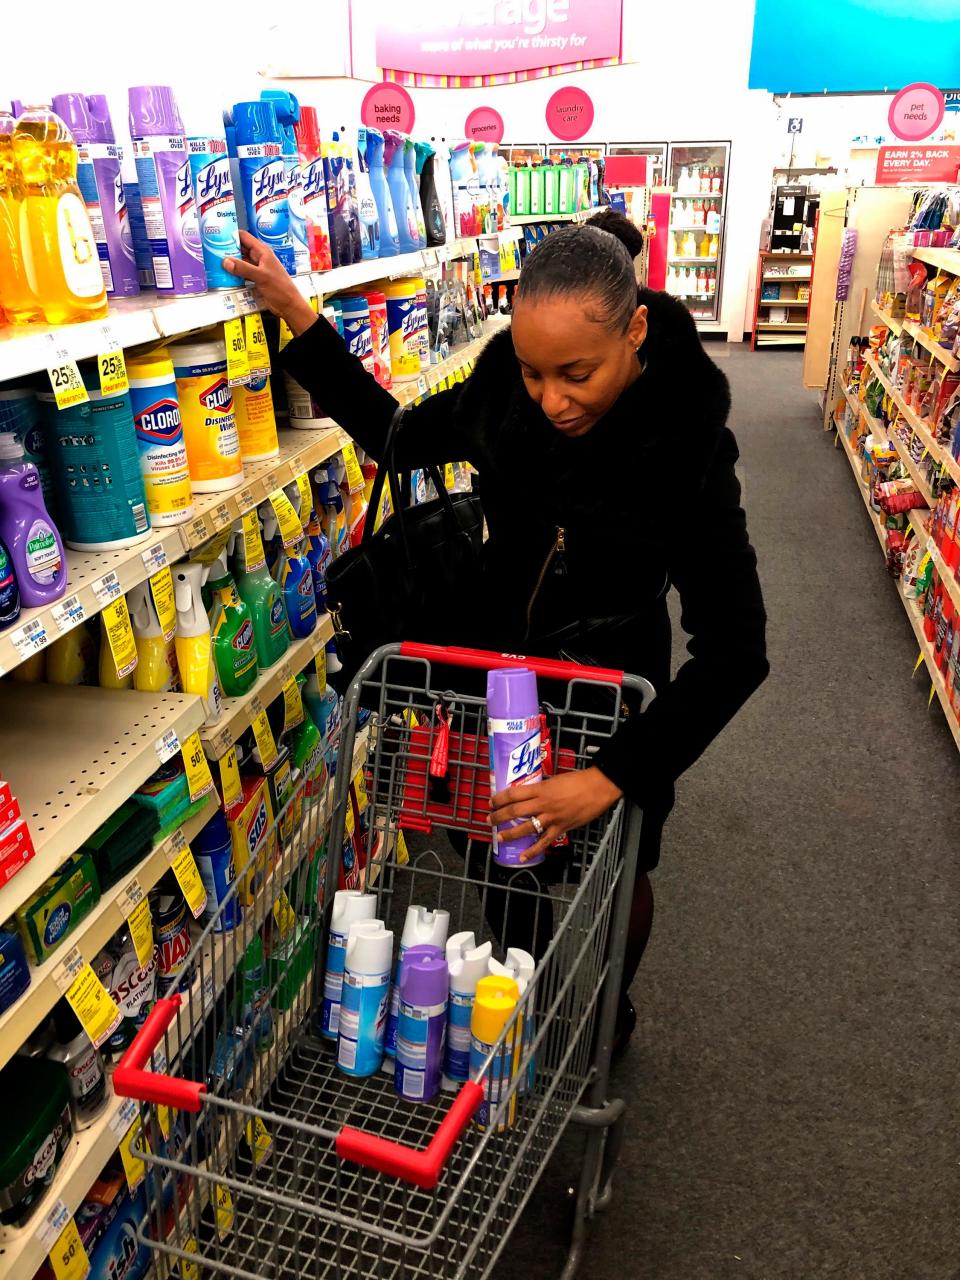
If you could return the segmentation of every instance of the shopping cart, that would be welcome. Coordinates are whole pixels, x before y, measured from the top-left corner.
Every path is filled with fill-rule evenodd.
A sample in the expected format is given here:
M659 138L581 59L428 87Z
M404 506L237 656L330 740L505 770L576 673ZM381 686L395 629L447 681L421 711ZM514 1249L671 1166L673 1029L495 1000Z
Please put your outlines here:
M608 1200L625 1105L607 1098L608 1069L641 821L637 808L622 801L601 819L576 832L537 869L505 870L492 860L489 836L489 772L484 691L461 692L490 667L532 666L540 682L547 770L585 767L625 714L645 709L654 692L644 680L572 664L407 644L384 647L365 664L347 695L334 782L321 759L265 832L252 823L249 861L193 949L181 993L159 1000L113 1077L117 1093L140 1100L141 1132L132 1145L145 1162L148 1208L139 1236L154 1249L158 1276L230 1275L254 1280L487 1277L569 1121L585 1125L585 1146L565 1277L578 1268L588 1217ZM334 1044L318 1035L329 906L336 888L356 884L377 894L379 914L399 938L408 905L449 909L451 933L471 928L477 938L533 949L537 967L509 1023L475 1078L425 1104L402 1100L387 1073L357 1080L338 1071ZM501 1045L515 1046L513 1075L489 1104L489 1122L482 1129L474 1118ZM370 717L357 728L361 705Z

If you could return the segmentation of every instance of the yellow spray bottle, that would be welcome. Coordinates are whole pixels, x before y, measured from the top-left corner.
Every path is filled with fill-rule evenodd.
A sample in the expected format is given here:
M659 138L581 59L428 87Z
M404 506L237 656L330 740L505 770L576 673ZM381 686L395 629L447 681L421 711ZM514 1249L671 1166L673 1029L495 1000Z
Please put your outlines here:
M214 663L209 621L203 605L201 593L203 578L208 566L193 560L175 565L173 572L177 613L176 656L183 692L203 696L206 715L205 724L212 725L219 721L222 711L222 696Z
M165 639L151 594L149 583L145 582L134 587L126 594L138 656L138 663L134 676L134 686L138 691L149 692L177 691L180 687L176 651L175 638Z

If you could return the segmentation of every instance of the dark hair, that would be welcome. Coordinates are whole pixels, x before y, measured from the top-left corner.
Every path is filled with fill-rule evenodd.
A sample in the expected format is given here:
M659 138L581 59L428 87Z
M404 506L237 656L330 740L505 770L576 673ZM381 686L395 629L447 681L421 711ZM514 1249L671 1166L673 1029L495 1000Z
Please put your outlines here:
M645 238L635 223L618 211L608 206L600 210L588 219L586 225L606 231L621 241L633 258L642 252Z
M637 306L637 286L632 258L623 243L611 233L588 226L566 228L552 233L528 255L524 262L517 288L516 301L576 296L595 298L599 306L601 322L617 332L625 332Z

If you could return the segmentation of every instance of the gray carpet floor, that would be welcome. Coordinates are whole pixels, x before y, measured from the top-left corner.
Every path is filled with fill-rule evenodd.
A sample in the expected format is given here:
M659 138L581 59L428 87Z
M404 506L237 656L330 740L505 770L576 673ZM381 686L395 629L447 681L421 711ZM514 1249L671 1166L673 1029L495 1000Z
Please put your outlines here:
M664 840L653 935L634 989L640 1024L613 1082L630 1106L628 1135L611 1208L593 1221L583 1277L642 1280L956 1280L960 1275L958 1096L960 1049L960 759L923 672L911 676L917 649L843 455L821 430L815 397L802 389L799 355L712 347L731 380L748 518L768 604L771 675L764 687L684 779ZM549 1280L562 1270L570 1206L563 1193L577 1154L573 1138L554 1161L496 1271L498 1280Z

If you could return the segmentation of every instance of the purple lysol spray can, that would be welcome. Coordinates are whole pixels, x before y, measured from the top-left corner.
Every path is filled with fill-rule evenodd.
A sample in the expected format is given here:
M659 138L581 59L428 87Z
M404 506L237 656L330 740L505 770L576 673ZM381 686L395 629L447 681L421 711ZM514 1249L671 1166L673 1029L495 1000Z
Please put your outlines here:
M203 262L202 246L184 129L171 88L157 85L129 88L129 122L145 228L150 245L157 291L163 293L190 295L206 291L207 283Z
M489 671L487 681L487 707L492 795L507 789L539 783L542 779L542 761L539 701L535 674L526 667ZM494 834L494 860L501 865L520 866L520 855L537 842L536 834L512 841L509 837L509 828L526 819L519 819L506 824ZM523 865L532 866L543 860L543 853Z
M140 289L131 230L121 175L122 149L117 145L105 95L66 93L53 97L53 110L66 122L78 146L77 181L86 206L98 252L105 290L112 297L138 296Z
M398 1095L410 1101L430 1101L439 1092L444 1058L447 1012L448 970L443 950L438 946L422 945L409 948L405 955L401 979L396 1044L395 1088Z

